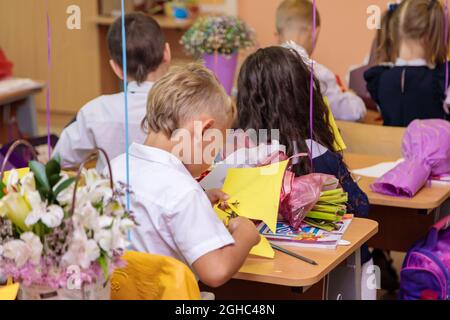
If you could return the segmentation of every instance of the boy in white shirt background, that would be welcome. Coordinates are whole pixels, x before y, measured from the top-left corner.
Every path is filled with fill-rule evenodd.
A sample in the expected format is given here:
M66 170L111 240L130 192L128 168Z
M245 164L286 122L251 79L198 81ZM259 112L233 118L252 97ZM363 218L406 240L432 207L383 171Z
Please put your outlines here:
M125 23L127 42L127 73L129 81L128 88L129 138L130 143L135 142L143 143L146 136L141 129L140 124L146 113L146 105L148 94L154 83L167 72L171 59L170 48L158 23L152 17L137 13L130 13L125 16ZM78 166L95 148L101 148L105 150L111 159L125 152L125 114L124 107L125 103L124 92L116 94L100 96L85 105L78 113L75 121L64 129L53 153L61 156L63 166ZM111 26L107 36L108 46L111 58L110 63L112 69L119 79L123 79L122 60L122 42L121 21L119 17ZM98 169L102 169L106 163L101 158L98 163Z
M304 61L308 61L315 48L313 46L313 6L310 0L285 0L279 5L276 15L276 24L278 40L279 44L285 44L291 41L295 43L294 47L304 59ZM314 65L315 74L321 84L322 93L327 97L330 108L335 120L354 121L359 121L363 119L366 113L366 108L362 99L356 95L350 92L342 92L334 73L324 66L316 62ZM320 31L320 27L321 21L319 12L316 10L316 35L315 33L316 44Z
M211 144L218 143L223 146L226 130L231 127L236 112L232 102L213 74L201 65L191 64L182 67L175 68L155 84L150 93L147 108L147 114L142 124L148 135L144 144L134 143L129 147L130 183L130 204L139 226L130 234L133 250L173 257L187 264L204 284L211 287L217 287L227 282L242 266L252 247L258 243L260 238L254 224L245 218L232 219L227 229L214 212L212 205L221 200L226 200L226 196L215 191L206 194L194 178L199 176L209 168L221 147L211 148ZM113 177L116 181L125 182L127 178L126 169L126 155L123 154L112 161ZM210 142L209 134L213 131L221 133L221 141ZM184 138L181 150L179 137ZM202 153L199 161L194 154Z

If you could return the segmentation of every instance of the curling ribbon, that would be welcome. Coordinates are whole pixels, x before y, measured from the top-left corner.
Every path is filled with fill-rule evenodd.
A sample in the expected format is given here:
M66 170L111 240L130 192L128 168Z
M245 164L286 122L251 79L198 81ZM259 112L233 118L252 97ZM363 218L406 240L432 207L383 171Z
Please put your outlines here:
M125 139L126 161L126 180L127 186L126 190L127 210L130 211L130 193L129 189L130 185L130 176L129 153L129 126L128 103L128 86L127 63L127 45L126 38L125 17L124 0L121 0L121 11L122 33L122 57L123 63L122 67L123 73L124 97L125 125Z
M51 140L50 135L51 137L50 108L50 100L51 84L50 86L51 80L51 27L49 15L49 9L48 0L46 2L46 11L47 33L47 58L48 78L46 90L46 116L47 134L48 156L50 159L52 150L51 144Z
M314 84L314 60L311 56L310 62L311 61L310 87L310 138L311 140L310 153L311 169L314 173L313 160L312 154L313 150L313 140L314 136L313 132L313 96L314 90L313 92ZM316 39L315 40L316 30L316 0L313 0L313 19L312 38L312 42L313 48L315 47L315 43Z
M446 0L445 7L445 41L447 50L446 51L446 60L445 79L445 90L448 90L449 82L449 66L448 64L449 60L448 55L449 57L449 20L448 15L449 13L448 0Z

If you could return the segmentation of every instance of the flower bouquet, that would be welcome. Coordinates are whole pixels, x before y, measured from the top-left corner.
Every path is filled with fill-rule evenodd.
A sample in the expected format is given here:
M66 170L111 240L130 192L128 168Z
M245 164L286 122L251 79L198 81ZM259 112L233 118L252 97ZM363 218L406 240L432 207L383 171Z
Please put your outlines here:
M76 176L61 170L60 159L54 158L45 165L35 161L29 162L29 172L11 170L3 180L3 169L0 180L0 200L0 276L13 279L21 284L19 298L26 300L33 299L109 299L108 279L115 268L122 266L121 257L128 245L127 234L135 225L133 218L125 209L120 199L124 193L125 185L114 186L111 178L105 179L95 169L85 170L83 164Z
M244 22L237 18L229 16L208 16L206 17L200 17L186 33L182 36L181 43L189 53L197 57L203 57L206 66L215 73L230 95L232 88L237 65L238 50L249 48L255 45L255 35L253 30L247 26Z

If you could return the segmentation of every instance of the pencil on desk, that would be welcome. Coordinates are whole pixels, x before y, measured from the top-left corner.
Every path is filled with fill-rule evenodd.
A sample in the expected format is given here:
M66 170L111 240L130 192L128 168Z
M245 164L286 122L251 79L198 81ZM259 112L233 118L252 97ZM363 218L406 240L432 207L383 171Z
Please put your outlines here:
M281 252L298 259L302 261L306 262L312 265L318 265L318 263L313 260L302 256L288 250L276 245L272 243L270 243L273 249Z

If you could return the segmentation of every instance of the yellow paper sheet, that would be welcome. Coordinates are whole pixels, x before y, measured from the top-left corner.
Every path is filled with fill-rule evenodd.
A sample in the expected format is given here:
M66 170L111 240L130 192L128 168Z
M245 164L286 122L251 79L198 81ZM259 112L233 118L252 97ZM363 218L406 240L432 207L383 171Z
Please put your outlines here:
M0 301L4 301L9 300L7 301L15 300L17 296L19 288L19 284L9 284L9 285L2 287L0 287Z
M255 220L262 221L275 233L277 221L282 181L289 161L283 161L269 166L254 168L229 169L223 188L224 192L230 195L229 204L237 204L233 206L235 212L240 216ZM252 249L251 254L270 258L274 258L274 252L266 238L263 238L259 244ZM215 211L222 220L228 215L216 206Z

